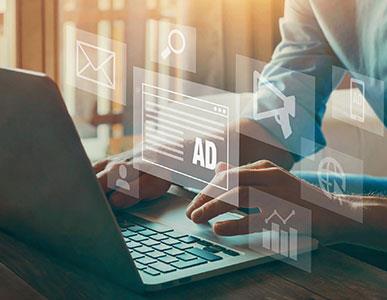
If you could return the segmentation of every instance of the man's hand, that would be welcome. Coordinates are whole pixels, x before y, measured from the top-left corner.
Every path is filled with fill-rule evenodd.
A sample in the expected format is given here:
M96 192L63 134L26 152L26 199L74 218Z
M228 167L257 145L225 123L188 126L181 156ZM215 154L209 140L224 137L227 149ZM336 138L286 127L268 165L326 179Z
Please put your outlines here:
M170 187L171 183L167 181L151 175L141 172L134 168L134 162L139 158L134 158L129 161L119 161L121 162L105 160L95 164L94 168L97 177L105 193L110 195L109 197L110 204L115 208L126 208L134 205L143 200L150 200L155 199L163 195ZM130 186L135 186L138 191L138 197L126 195L118 191L113 190L108 187L108 182L109 174L117 174L117 170L120 165L125 165L127 172L126 180Z
M215 193L213 185L209 185L198 195L195 198L187 209L186 215L194 222L200 224L204 223L221 214L232 211L238 208L259 208L263 214L265 209L275 209L261 206L260 199L249 199L249 192L250 188L254 188L272 196L280 198L306 208L313 209L314 221L323 222L317 226L322 230L324 235L329 235L333 234L331 226L325 224L329 220L333 223L333 219L327 216L331 214L323 209L317 208L308 202L301 199L301 188L308 189L320 197L325 197L327 201L332 201L323 191L305 182L294 176L287 171L266 160L262 160L251 164L228 170L230 176L239 176L239 186L214 198L207 196ZM255 226L252 224L261 224L262 213L251 214L237 220L224 221L215 223L213 229L216 234L228 236L246 234L253 232L258 232L262 230L259 225ZM220 185L225 178L224 174L227 168L224 164L217 167L217 173L212 182L214 184ZM229 203L238 198L239 207Z

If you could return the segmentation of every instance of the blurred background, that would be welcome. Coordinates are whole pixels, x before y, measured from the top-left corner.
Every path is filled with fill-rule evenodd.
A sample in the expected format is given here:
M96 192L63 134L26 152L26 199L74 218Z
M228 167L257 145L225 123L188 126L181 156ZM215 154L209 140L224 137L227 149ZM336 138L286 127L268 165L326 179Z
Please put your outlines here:
M89 156L93 161L124 150L131 147L132 119L132 67L136 66L173 76L177 76L200 83L233 92L235 88L235 55L239 54L263 61L269 61L275 47L280 41L278 21L283 14L285 0L96 0L0 0L0 67L15 67L44 72L56 81L61 90L69 111L75 122ZM127 47L127 105L123 106L77 89L64 83L64 29L66 25L73 25L80 29L125 43ZM385 152L384 140L329 117L332 103L339 100L341 94L347 92L348 85L345 81L338 92L333 93L324 126L328 142L331 147L347 145L339 151L364 159L365 173L376 175L384 175L386 166L382 159ZM159 20L196 27L197 44L196 73L186 72L152 62L150 57L159 51ZM375 118L366 122L380 122Z

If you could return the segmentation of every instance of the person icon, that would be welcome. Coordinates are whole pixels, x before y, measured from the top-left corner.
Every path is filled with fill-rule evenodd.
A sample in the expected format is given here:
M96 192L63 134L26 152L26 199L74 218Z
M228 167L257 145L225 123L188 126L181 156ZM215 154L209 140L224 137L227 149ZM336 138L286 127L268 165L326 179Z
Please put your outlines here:
M117 179L115 185L120 188L128 191L130 190L130 186L128 182L125 180L127 177L127 170L125 166L124 165L120 165L119 168L119 177L121 177Z

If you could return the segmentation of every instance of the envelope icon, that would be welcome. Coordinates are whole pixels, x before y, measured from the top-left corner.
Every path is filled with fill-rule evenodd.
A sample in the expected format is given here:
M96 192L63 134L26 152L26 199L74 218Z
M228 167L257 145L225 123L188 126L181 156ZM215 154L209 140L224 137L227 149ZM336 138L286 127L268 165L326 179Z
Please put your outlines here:
M115 81L116 67L116 57L115 53L109 50L101 48L85 42L81 41L76 41L76 71L77 77L107 88L114 90L116 85Z

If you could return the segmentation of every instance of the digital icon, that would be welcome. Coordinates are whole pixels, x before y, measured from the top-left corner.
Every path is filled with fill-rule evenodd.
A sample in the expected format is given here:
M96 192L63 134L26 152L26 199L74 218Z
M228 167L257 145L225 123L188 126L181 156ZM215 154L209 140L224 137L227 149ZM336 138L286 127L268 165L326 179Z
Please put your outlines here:
M352 78L350 80L350 115L351 119L361 122L364 122L365 112L365 85L364 81Z
M194 27L169 22L162 20L156 20L150 19L149 24L151 29L157 37L158 43L158 51L150 52L150 59L152 62L183 70L195 73L196 71L196 28Z
M168 40L167 47L161 52L161 56L163 60L165 60L173 53L177 55L182 54L184 51L186 47L186 39L183 33L178 29L173 29L169 32L168 36ZM173 39L174 35L177 41L180 41L181 45L179 47L175 47L173 44Z
M318 167L318 179L320 187L328 197L332 197L332 193L341 194L345 194L346 188L346 180L344 171L342 167L337 160L331 157L326 157L321 160ZM339 199L340 205L342 205L342 201Z
M296 108L296 100L295 96L286 96L271 83L266 79L262 77L258 71L254 71L253 74L254 109L254 118L256 121L274 117L276 122L281 126L282 132L285 139L289 138L292 134L292 130L289 117L291 116L294 118L296 115L295 106ZM273 93L281 100L282 100L284 105L282 108L274 109L269 111L259 112L257 95L259 87L266 87Z
M285 217L281 216L275 208L272 214L268 217L264 219L265 224L271 224L271 229L263 228L263 239L262 246L266 249L270 250L277 254L281 254L281 255L297 261L298 257L298 230L290 226L285 227L291 219L297 213L293 210Z
M126 181L127 177L127 170L125 166L126 165L120 165L119 168L118 172L119 174L119 178L116 180L115 185L115 186L124 190L128 191L130 190L130 186L128 182Z
M155 86L143 83L142 88L142 159L165 169L198 181L202 183L215 185L211 181L215 175L214 171L219 160L229 164L229 108L223 105L215 104L209 101ZM225 183L216 186L224 190L228 190L228 177Z
M101 48L85 42L77 40L76 43L76 73L77 77L94 83L101 86L114 90L116 84L115 80L116 68L116 58L115 53L109 50Z

